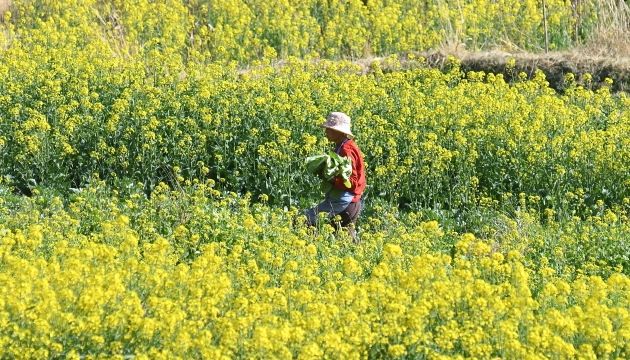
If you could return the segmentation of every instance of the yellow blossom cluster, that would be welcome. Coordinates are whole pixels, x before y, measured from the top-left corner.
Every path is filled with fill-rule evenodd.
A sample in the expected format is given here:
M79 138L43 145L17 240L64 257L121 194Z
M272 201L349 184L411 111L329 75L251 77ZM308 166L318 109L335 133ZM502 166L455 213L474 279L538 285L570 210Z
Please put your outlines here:
M23 359L56 358L216 358L252 357L259 358L429 358L452 357L494 358L627 358L630 354L630 279L618 271L604 277L582 273L558 274L550 265L536 268L520 245L534 243L536 232L522 233L520 240L508 233L491 239L482 239L470 234L457 235L412 213L403 221L381 217L388 229L363 232L361 246L352 245L348 237L324 225L317 231L292 225L295 209L283 210L252 203L233 194L219 195L203 184L178 193L161 184L149 199L135 185L127 196L117 196L97 181L65 201L53 194L18 199L3 192L0 223L0 357ZM594 242L598 235L574 228L575 234ZM608 236L629 236L628 227L617 227ZM373 224L377 218L366 218L364 224ZM530 223L541 231L547 228Z
M476 0L421 2L410 0L309 0L294 2L284 0L258 1L223 0L210 2L197 0L137 0L39 1L15 0L12 14L6 18L19 36L48 28L51 45L56 46L68 41L84 45L96 41L105 43L107 52L123 58L140 52L149 55L156 49L213 61L237 61L244 64L265 58L296 56L301 57L314 53L327 58L353 58L431 49L446 44L460 44L470 49L502 47L511 50L516 49L540 50L545 48L545 27L550 48L565 48L577 45L589 36L597 25L598 11L605 11L597 1L576 1L548 0L543 4L533 0ZM9 32L9 41L15 40Z

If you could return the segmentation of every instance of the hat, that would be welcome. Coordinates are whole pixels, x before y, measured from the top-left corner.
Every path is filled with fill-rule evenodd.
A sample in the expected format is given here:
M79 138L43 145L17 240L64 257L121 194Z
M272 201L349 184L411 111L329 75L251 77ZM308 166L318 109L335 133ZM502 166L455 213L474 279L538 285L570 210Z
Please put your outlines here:
M350 130L351 122L350 117L344 113L338 112L331 112L328 116L326 122L318 126L332 129L346 134L351 140L354 136Z

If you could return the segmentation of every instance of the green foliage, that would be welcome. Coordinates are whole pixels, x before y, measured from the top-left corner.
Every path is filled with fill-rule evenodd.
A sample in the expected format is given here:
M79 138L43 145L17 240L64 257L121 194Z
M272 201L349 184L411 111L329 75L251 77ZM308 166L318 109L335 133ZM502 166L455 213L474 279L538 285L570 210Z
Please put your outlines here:
M326 193L332 190L333 185L331 182L337 177L342 179L346 187L350 188L351 186L349 179L352 173L352 163L350 158L346 157L342 157L333 152L329 152L328 155L318 155L307 157L305 161L308 172L321 177L320 189ZM333 196L334 198L338 198L340 196Z
M412 210L424 208L449 212L465 221L468 215L489 204L509 212L522 208L519 195L536 198L533 208L542 218L544 209L552 209L557 218L592 215L598 199L607 207L622 206L623 199L630 197L628 156L630 145L625 139L630 128L625 95L611 95L606 88L593 91L577 87L560 96L549 88L541 72L534 80L508 84L499 75L469 74L464 80L456 64L447 75L436 70L418 69L364 77L350 63L310 63L293 60L280 69L264 67L239 75L235 68L209 66L195 78L156 72L149 81L147 70L124 64L117 70L94 67L79 77L60 75L42 60L25 72L18 60L0 64L9 77L1 84L0 111L4 120L0 125L0 174L23 188L41 185L62 191L83 186L86 179L96 174L110 185L123 178L143 183L147 194L159 183L214 180L217 188L242 194L268 195L271 203L302 206L319 196L316 180L303 169L304 158L331 150L318 126L329 108L347 112L353 120L353 131L366 161L370 196ZM52 60L55 69L73 66L67 58ZM32 54L14 52L15 59L42 59ZM37 86L36 78L52 76L46 86ZM197 73L200 69L190 64L186 72Z

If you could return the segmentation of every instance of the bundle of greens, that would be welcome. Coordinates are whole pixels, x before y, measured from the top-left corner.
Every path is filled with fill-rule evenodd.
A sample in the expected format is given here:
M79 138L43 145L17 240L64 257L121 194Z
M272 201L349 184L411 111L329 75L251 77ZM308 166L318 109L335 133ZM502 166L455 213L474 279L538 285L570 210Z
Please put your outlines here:
M339 189L332 189L335 177L338 177L342 179L346 187L350 188L351 186L349 179L352 173L352 163L350 157L342 157L332 151L327 154L313 156L306 158L306 164L308 172L318 176L323 179L320 185L320 189L325 193L330 191L333 197L339 197L343 191ZM340 190L338 191L331 191L332 190Z

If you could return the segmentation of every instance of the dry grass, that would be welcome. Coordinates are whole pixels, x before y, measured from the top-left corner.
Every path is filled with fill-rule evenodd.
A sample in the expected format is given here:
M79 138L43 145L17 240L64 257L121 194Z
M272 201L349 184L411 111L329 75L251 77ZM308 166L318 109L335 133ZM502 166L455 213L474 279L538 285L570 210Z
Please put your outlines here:
M588 56L621 58L630 57L630 9L624 0L597 0L599 22L597 26L592 33L586 44L575 49L581 53Z
M4 18L5 13L11 8L12 4L11 0L0 0L0 24L3 24L5 19ZM9 36L8 30L4 27L3 26L0 30L4 33L2 34L6 40ZM4 44L0 45L0 49L5 50L6 50L8 46L8 42L4 42Z
M11 0L0 0L0 17L3 17L5 12L8 11L11 6L12 3Z
M578 51L587 56L621 58L626 58L630 57L630 30L618 28L616 29L612 28L610 29L598 29L588 43L575 49L574 51Z
M601 30L614 29L627 29L630 25L630 9L624 0L595 0L598 8L598 25Z

